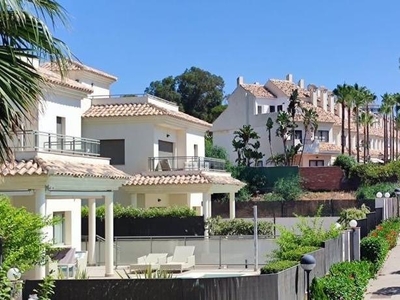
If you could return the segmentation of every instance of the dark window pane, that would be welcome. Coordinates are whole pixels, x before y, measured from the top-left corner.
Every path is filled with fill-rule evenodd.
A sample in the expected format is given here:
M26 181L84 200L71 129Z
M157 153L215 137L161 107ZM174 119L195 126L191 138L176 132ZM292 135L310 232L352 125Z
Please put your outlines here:
M100 156L105 157L111 158L110 164L113 165L124 165L125 163L125 142L124 138L119 140L100 140Z

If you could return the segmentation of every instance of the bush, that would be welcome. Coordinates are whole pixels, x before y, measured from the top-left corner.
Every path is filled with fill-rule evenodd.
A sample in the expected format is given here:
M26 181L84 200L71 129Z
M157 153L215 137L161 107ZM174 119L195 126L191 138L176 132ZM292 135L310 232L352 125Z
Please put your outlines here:
M286 269L290 268L299 264L299 261L291 261L285 260L282 260L278 261L272 261L268 263L262 268L261 269L261 274L268 274L277 273Z
M300 261L300 260L304 254L306 254L310 253L319 249L319 247L311 246L301 246L295 249L285 252L281 252L280 255L279 259L283 260L294 261Z
M363 260L367 260L373 264L373 268L372 272L374 274L380 269L384 262L387 254L389 250L389 246L388 242L384 239L380 237L376 237L370 236L372 237L366 237L361 240L360 248L361 258Z
M340 154L335 160L333 164L333 166L337 166L344 170L346 177L349 177L350 169L356 165L357 165L357 163L355 159L351 156Z
M180 206L164 207L146 208L148 209L140 208L134 208L130 206L126 207L119 204L114 204L114 218L128 217L135 218L143 218L166 217L176 217L183 218L187 217L196 216L196 211L188 207ZM105 216L105 209L104 205L103 205L96 208L96 217L103 219ZM81 217L88 217L88 207L83 205L81 212Z
M397 182L400 177L400 161L395 161L384 165L374 164L375 163L360 164L355 166L351 168L350 173L350 178L358 178L362 185L372 185L377 184L381 182Z
M398 186L398 184L394 183L386 182L382 182L374 185L363 185L358 188L356 192L356 198L360 200L362 200L375 199L376 197L377 192L388 192L392 193Z
M301 196L303 192L301 185L301 180L299 176L291 176L287 178L279 178L275 183L273 189L273 193L279 196L284 200L289 201L298 200Z
M338 219L338 223L339 223L344 227L348 227L350 221L354 219L355 220L359 220L364 219L366 218L366 214L370 213L370 209L364 204L363 204L360 209L356 208L350 208L342 210L340 214L340 218Z
M323 225L323 221L320 216L322 210L322 206L318 209L317 216L313 218L307 217L298 217L298 221L296 225L291 228L279 227L279 237L275 240L279 248L272 252L272 258L279 259L289 251L293 251L303 246L321 247L323 242L330 239L338 237L340 233L340 229L338 229L333 226L329 229L324 229Z
M240 219L223 220L219 215L215 218L210 218L207 222L208 229L210 235L220 235L224 236L233 235L254 235L254 226L253 222ZM273 237L274 235L273 229L274 227L273 223L264 221L258 221L258 234L263 235L269 237Z
M389 245L389 249L391 249L396 246L397 242L398 235L400 231L400 219L390 219L385 221L381 224L376 227L372 232L370 232L369 236L375 237L379 237L384 239L387 241Z
M364 293L371 275L370 271L371 269L371 263L364 261L354 261L350 262L343 262L332 265L330 269L329 274L319 279L315 278L314 279L311 286L311 293L312 299L319 300L323 299L336 300L360 300L364 299Z

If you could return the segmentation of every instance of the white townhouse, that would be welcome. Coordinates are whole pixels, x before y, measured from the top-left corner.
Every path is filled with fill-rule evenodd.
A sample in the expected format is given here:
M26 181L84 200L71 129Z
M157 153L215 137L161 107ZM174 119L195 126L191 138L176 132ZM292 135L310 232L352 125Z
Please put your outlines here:
M11 142L13 149L13 159L2 164L0 171L3 178L0 182L0 192L9 196L13 205L44 216L61 217L63 221L52 228L46 228L44 234L48 240L59 246L81 249L81 199L88 200L89 212L88 263L94 265L96 233L95 213L96 203L105 203L105 276L114 276L113 256L114 258L113 207L114 202L137 207L165 207L174 205L191 207L206 219L211 216L211 193L228 193L230 197L230 217L235 218L234 194L245 184L233 178L225 170L223 161L204 157L204 134L212 125L181 112L175 104L150 95L135 97L115 97L110 95L110 87L118 78L73 60L68 66L68 72L62 79L54 65L47 63L40 66L35 61L35 66L48 82L43 88L45 92L40 107L31 112L32 117L24 123L24 129ZM25 278L44 278L45 267L37 267L30 272L24 273Z
M305 136L306 140L303 149L302 166L329 166L341 152L341 126L342 106L335 102L335 97L331 91L322 86L318 87L311 84L306 87L303 79L295 83L292 75L288 74L284 80L276 79L270 79L263 85L256 82L252 84L244 83L243 77L238 77L237 86L228 99L228 107L214 122L212 127L213 139L214 144L225 148L229 154L231 162L235 162L237 156L232 145L235 131L239 129L244 125L250 125L260 135L261 151L264 155L263 161L259 161L259 166L265 166L267 159L271 156L266 123L269 116L274 122L274 127L271 131L273 154L283 153L283 142L276 134L277 125L275 121L279 111L287 110L290 95L297 88L302 107L314 108L318 115L318 129L315 135L308 131L306 137L302 117L296 115L295 144L302 143ZM376 121L370 129L370 139L371 147L369 152L373 160L379 161L383 152L383 122L381 116L374 114ZM351 117L351 134L353 149L356 142L356 129L354 117ZM348 114L346 109L345 114L345 126L347 135ZM364 139L362 126L360 126L360 140ZM362 157L362 147L360 147L360 157ZM289 139L288 146L292 143ZM357 154L354 149L353 155ZM349 145L346 140L346 147Z

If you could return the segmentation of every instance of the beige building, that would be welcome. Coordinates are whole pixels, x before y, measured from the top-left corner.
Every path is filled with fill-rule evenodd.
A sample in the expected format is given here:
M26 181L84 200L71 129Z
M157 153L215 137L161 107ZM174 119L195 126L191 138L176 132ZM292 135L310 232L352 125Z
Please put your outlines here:
M230 156L230 160L234 162L237 155L233 150L232 141L234 137L233 132L245 125L250 125L260 135L261 151L265 156L258 164L266 166L266 160L271 156L266 127L267 118L271 117L275 121L279 111L287 110L290 95L297 88L302 107L314 108L318 115L318 129L315 135L311 132L307 132L305 144L304 141L304 127L300 114L296 114L296 122L298 126L295 132L295 144L304 143L303 151L302 166L329 166L341 152L341 126L342 106L336 103L335 97L331 91L324 87L310 84L306 87L303 78L296 83L290 73L284 80L270 79L263 85L258 83L246 84L242 76L237 79L237 86L228 99L228 107L215 121L212 128L214 144L225 148ZM370 156L373 161L380 161L384 152L383 145L383 119L379 114L373 113L375 117L375 122L370 129ZM281 139L275 135L277 125L274 122L274 127L271 132L273 154L283 153L283 144ZM351 116L351 139L352 149L356 148L356 130L355 119ZM346 137L348 125L348 114L346 109L345 119ZM364 139L362 126L360 124L360 142ZM363 159L363 148L360 146L360 158ZM346 138L346 154L348 151L348 142ZM289 139L288 144L292 144ZM355 149L353 155L356 155Z

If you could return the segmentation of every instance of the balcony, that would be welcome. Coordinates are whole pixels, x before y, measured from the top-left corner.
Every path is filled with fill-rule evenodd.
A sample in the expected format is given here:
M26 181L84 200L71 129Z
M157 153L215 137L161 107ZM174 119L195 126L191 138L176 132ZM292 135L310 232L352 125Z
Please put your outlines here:
M38 131L34 130L27 131L19 132L11 142L11 147L14 152L29 152L33 151L38 152L43 152L58 153L72 155L97 157L100 156L100 140L77 137L63 135Z
M192 170L198 171L202 170L207 171L225 171L225 160L213 158L193 156L177 156L173 157L149 157L148 161L149 167L149 171L194 171Z
M303 150L303 153L306 154L317 154L319 153L319 149L320 141L317 139L312 142L313 141L306 141L306 142L305 146L304 144L300 151ZM302 141L298 139L295 139L295 145L303 143L302 142Z

